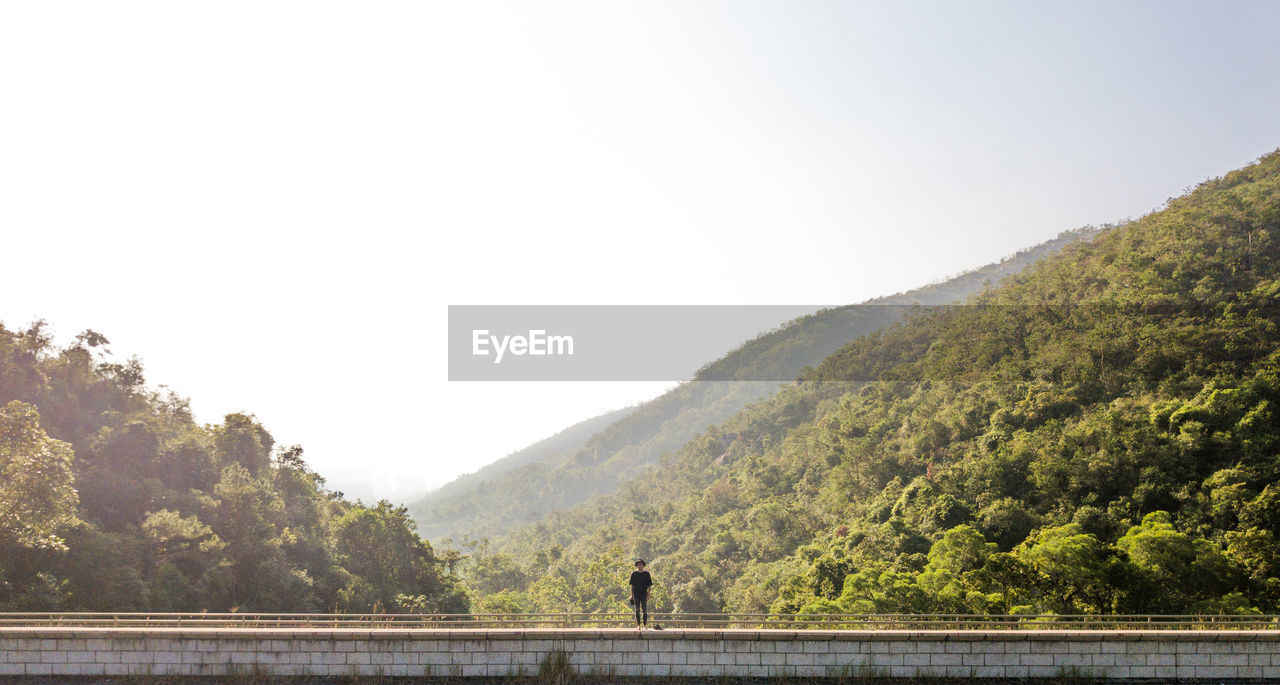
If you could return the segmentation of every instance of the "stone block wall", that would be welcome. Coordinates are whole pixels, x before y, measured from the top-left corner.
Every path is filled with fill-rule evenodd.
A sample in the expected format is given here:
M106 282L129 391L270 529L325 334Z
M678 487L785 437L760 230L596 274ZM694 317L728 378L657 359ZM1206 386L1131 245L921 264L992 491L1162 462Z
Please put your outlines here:
M1221 680L1280 679L1280 631L832 631L696 630L637 631L612 629L466 630L375 630L68 628L0 628L0 676L239 675L288 676L420 676L487 677L537 674L541 662L562 650L578 674L606 676L699 677L998 678L1081 676L1115 679L1184 679Z

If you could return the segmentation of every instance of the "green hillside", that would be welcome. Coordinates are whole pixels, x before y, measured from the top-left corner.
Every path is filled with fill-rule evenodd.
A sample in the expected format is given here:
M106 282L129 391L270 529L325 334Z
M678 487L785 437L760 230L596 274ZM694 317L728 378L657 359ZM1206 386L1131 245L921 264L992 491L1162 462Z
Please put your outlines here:
M791 379L858 336L883 328L906 314L912 305L931 305L958 302L1074 242L1091 238L1098 229L1073 230L1001 261L922 288L856 305L822 310L757 337L702 368L692 380L599 426L603 417L596 417L472 474L464 476L409 506L423 533L432 539L449 538L457 541L499 537L529 523L555 516L553 512L608 492L651 469L663 455L675 451L710 426L727 419L746 406L776 392L779 383L771 379ZM588 425L596 429L589 436L579 429Z
M468 574L484 608L616 610L624 604L617 572L634 555L651 559L660 608L685 611L1232 612L1280 611L1280 328L1280 156L1280 151L1169 202L1164 209L1065 248L963 306L928 310L844 346L796 383L730 417L617 490L530 526L472 561Z
M147 389L139 362L118 363L106 351L106 338L88 330L63 349L56 348L42 323L17 331L0 326L0 610L205 611L467 611L468 599L448 565L416 532L406 509L382 502L370 507L353 504L326 489L322 478L306 466L299 447L277 447L270 433L250 415L232 414L216 425L197 425L184 399Z

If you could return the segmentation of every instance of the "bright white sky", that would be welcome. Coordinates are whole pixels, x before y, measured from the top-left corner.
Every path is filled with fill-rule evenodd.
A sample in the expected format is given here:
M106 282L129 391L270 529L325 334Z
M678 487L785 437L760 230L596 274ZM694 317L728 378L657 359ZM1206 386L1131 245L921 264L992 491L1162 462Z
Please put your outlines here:
M450 384L446 379L445 330L447 304L846 303L903 290L994 260L1072 227L1140 215L1200 180L1239 167L1280 144L1280 2L1074 2L509 2L53 2L0 4L0 321L13 328L46 317L64 340L88 326L108 335L118 356L141 356L151 381L189 396L202 421L239 409L254 412L283 443L302 443L313 465L353 493L372 486L403 496L470 470L578 420L655 395L663 384Z

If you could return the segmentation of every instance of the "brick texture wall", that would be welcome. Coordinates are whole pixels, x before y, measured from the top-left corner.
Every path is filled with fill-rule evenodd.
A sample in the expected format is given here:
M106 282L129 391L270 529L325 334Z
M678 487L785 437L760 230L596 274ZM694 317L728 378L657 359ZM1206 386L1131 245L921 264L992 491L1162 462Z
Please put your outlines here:
M1120 679L1280 679L1280 631L830 631L668 630L642 633L617 629L535 630L376 630L61 628L0 628L0 676L118 675L421 676L480 676L535 675L547 656L563 650L578 673L586 675L715 677L719 676L1008 678L1078 676Z

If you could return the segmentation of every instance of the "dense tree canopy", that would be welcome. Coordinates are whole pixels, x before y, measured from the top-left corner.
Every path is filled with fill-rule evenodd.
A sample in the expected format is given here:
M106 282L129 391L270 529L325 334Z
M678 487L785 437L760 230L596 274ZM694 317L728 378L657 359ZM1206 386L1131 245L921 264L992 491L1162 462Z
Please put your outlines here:
M351 503L324 488L324 480L306 466L299 447L282 448L252 415L231 413L218 425L198 426L183 399L147 390L138 361L115 363L105 349L107 338L88 331L63 350L53 347L46 327L39 323L19 332L0 327L0 609L219 611L465 611L470 604L459 582L417 533L406 511L383 502L371 507Z

